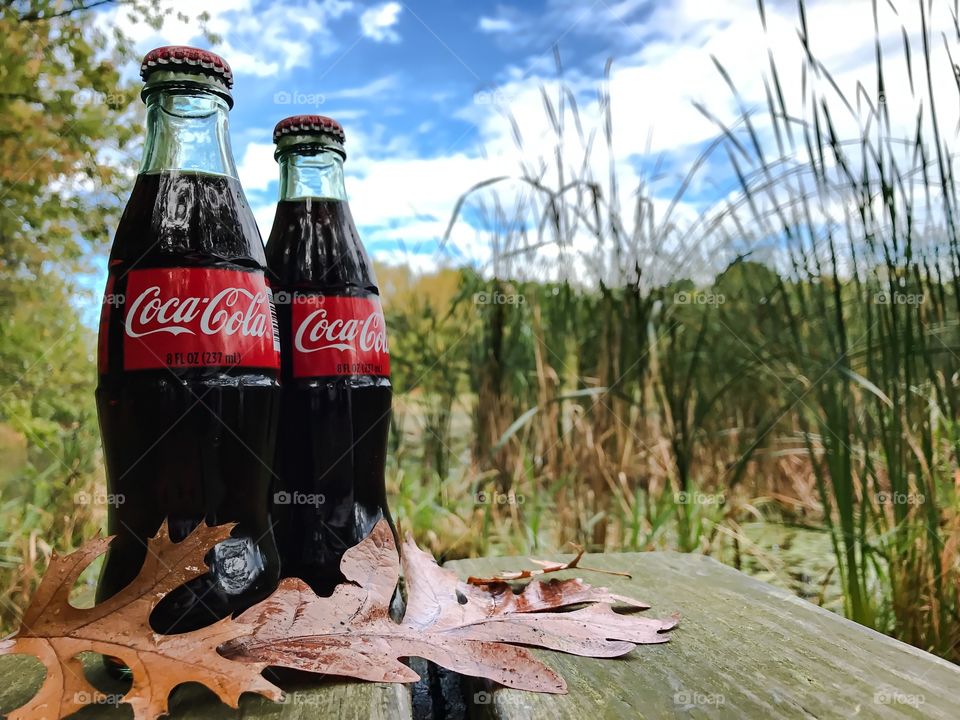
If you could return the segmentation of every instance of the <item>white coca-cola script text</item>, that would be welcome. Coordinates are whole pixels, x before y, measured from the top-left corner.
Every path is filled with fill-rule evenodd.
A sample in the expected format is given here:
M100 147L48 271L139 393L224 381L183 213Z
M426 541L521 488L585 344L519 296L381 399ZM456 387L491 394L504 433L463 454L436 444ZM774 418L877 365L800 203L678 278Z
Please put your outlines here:
M387 336L382 314L376 310L371 311L365 319L345 319L339 318L329 319L327 309L320 308L306 316L296 331L294 341L296 350L302 353L310 353L330 349L348 351L357 348L362 352L388 353Z
M145 289L131 304L126 315L125 330L128 337L142 337L157 333L168 333L176 336L184 333L195 335L195 320L199 317L198 330L205 335L224 334L228 336L239 334L249 337L263 337L269 328L270 314L266 292L255 293L243 288L230 287L222 289L213 297L162 297L159 285L154 285Z

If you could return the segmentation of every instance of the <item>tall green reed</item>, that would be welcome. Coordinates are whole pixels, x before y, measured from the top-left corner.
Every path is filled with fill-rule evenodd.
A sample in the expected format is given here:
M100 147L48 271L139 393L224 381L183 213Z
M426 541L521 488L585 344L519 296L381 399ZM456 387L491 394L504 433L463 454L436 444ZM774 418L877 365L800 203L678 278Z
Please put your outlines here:
M958 570L954 536L958 497L948 467L956 467L958 446L943 435L956 416L958 343L955 334L958 267L952 152L940 134L933 91L931 39L924 6L919 50L903 29L912 98L918 109L915 126L908 137L897 137L890 120L890 97L885 96L887 66L877 28L875 100L859 85L855 104L845 96L827 68L812 55L802 2L800 38L806 52L803 65L804 91L800 109L787 106L782 90L785 81L772 53L766 85L769 104L761 118L742 110L735 127L719 122L742 190L742 212L763 237L776 239L784 278L777 281L774 300L786 320L779 355L767 352L764 364L773 373L791 370L799 380L787 385L789 409L801 424L815 474L825 523L831 532L849 617L894 633L922 647L957 656ZM763 134L774 137L781 154L786 140L799 160L784 172L784 155L769 156ZM860 127L857 137L840 138L838 111ZM718 69L743 108L734 83L718 61Z
M749 110L720 61L716 67L741 109L732 121L717 120L720 133L679 181L666 211L656 215L648 176L633 189L631 207L622 207L608 82L599 89L597 127L587 127L573 92L561 83L541 93L553 148L540 159L522 161L517 177L486 180L463 195L450 224L470 205L488 222L495 258L488 272L466 277L462 302L481 293L519 293L527 303L475 306L470 389L476 395L474 456L482 478L495 477L499 489L549 489L555 538L577 540L595 548L672 546L711 552L727 537L741 552L740 522L753 517L814 519L829 530L848 616L950 657L957 657L958 618L957 380L960 261L954 221L957 205L952 153L940 130L933 96L931 34L924 15L918 48L903 30L916 125L902 133L892 124L887 69L878 30L875 55L876 95L858 84L856 97L846 97L828 68L812 55L805 5L800 1L801 97L793 100L784 69L772 50L764 78L765 108ZM684 229L674 213L706 159L723 152L740 190ZM731 263L712 279L696 262L700 245L728 253ZM528 509L487 512L485 522L523 522ZM602 270L586 278L562 272L574 262ZM544 247L558 272L543 282ZM544 542L543 506L539 506L534 543ZM523 129L511 118L519 152L524 150ZM761 28L766 28L766 8L760 3ZM598 173L597 153L608 166Z

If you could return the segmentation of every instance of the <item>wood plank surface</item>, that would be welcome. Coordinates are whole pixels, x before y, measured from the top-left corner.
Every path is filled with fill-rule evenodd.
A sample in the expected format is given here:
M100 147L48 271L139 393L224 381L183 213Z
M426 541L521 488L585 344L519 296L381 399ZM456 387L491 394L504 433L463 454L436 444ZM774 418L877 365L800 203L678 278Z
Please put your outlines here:
M356 682L337 678L306 681L284 679L277 683L287 691L286 703L278 704L253 694L242 695L239 710L232 709L220 702L211 691L198 684L184 685L174 691L171 702L170 720L316 720L320 718L337 718L345 720L406 720L412 717L410 687L400 684ZM40 662L27 656L0 656L0 711L4 714L25 703L39 688L44 672ZM106 674L99 657L92 654L84 658L85 670L92 684L104 693L96 698L96 703L73 715L76 720L127 720L132 717L131 708L119 704L125 685Z
M226 707L200 685L183 686L173 694L172 720L229 720L343 718L349 720L424 717L451 720L455 717L595 720L614 718L923 718L946 720L960 719L960 668L940 659L851 622L777 588L758 581L703 556L661 552L587 555L582 564L631 572L632 579L575 571L558 572L557 577L579 576L653 604L647 615L683 614L670 644L640 647L624 658L602 661L546 651L534 651L566 678L570 694L563 696L541 695L493 687L481 680L444 680L441 694L418 693L416 714L410 686L361 683L331 678L307 683L280 682L290 696L285 704L275 704L253 695L244 695L239 712ZM22 656L0 657L0 712L6 713L25 702L39 686L44 671L38 661ZM130 718L130 709L116 704L124 686L105 674L98 657L85 658L88 676L104 694L97 704L73 716L81 720ZM462 577L532 566L524 558L488 558L449 563ZM424 675L425 662L414 665Z
M704 556L664 552L585 555L583 565L631 572L631 579L579 571L558 572L557 577L577 576L652 604L646 615L666 616L678 610L683 617L669 644L639 647L626 657L612 660L589 659L540 650L535 653L566 678L570 694L563 696L523 693L470 679L463 694L470 717L590 720L613 718L772 718L924 718L948 720L960 719L960 667L852 622ZM534 566L518 558L486 558L447 563L463 577Z

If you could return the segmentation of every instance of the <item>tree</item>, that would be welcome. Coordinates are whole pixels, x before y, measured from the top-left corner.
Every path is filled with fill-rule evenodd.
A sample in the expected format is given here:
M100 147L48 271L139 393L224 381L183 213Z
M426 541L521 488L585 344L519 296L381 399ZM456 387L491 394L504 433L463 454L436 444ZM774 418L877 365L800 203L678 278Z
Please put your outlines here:
M96 378L93 359L94 331L80 320L76 299L84 290L82 279L106 247L127 192L138 152L141 113L136 84L122 78L119 68L133 58L131 43L117 30L106 28L93 8L106 4L101 0L84 2L0 2L0 208L0 424L6 437L19 437L27 452L0 453L4 481L0 489L0 535L5 541L0 557L1 626L9 623L32 584L50 546L29 540L32 533L54 546L72 547L100 526L104 509L74 501L96 483L98 441L93 395ZM155 0L134 0L117 4L139 20L159 28L164 16Z

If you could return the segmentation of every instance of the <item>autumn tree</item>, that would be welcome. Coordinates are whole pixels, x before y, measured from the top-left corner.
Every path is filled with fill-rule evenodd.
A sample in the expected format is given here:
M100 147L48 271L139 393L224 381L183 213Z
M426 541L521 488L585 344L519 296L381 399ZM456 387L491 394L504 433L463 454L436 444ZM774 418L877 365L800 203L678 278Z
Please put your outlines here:
M9 2L0 0L0 321L0 426L7 450L0 446L0 500L14 511L0 513L0 536L6 541L0 553L0 624L7 626L33 583L49 548L44 542L29 541L31 534L53 545L72 547L102 520L91 505L77 505L74 495L89 490L95 479L98 442L93 397L95 381L92 322L80 316L81 299L99 295L93 273L107 246L139 155L141 107L132 63L136 60L129 38L106 22L105 5L112 5L133 20L159 27L170 14L154 0L107 3L102 0Z

